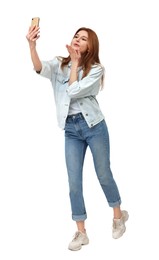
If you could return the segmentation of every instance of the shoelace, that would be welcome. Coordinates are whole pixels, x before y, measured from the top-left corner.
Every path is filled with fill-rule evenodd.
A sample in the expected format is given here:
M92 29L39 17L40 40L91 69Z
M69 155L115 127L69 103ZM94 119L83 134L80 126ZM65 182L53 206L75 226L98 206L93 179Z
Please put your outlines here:
M113 221L113 228L116 229L123 224L121 220L119 221Z
M79 238L80 232L77 231L74 236L74 237L72 241L73 241L77 240L78 236Z

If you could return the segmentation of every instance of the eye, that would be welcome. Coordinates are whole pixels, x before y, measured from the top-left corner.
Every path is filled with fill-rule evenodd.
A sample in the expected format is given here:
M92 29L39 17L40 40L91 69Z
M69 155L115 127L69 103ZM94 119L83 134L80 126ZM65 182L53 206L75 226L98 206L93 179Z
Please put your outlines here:
M83 41L87 41L87 39L83 37L82 38Z

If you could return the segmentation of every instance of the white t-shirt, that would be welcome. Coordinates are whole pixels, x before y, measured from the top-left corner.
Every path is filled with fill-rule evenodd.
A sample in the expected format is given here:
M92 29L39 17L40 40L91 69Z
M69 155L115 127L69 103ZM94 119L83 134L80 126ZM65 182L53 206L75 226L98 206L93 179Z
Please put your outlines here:
M79 105L77 101L77 99L71 99L71 102L70 103L68 115L71 115L76 114L81 112L80 106Z

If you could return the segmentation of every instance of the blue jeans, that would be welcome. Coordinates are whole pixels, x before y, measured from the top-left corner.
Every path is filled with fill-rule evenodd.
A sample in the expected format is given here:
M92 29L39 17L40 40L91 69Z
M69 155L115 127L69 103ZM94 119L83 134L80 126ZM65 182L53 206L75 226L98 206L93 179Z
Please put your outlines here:
M87 217L83 194L83 176L82 178L84 160L87 147L89 146L93 157L94 165L97 176L98 179L107 201L110 207L117 207L121 204L121 200L118 188L112 174L110 167L109 136L105 120L103 120L99 123L91 128L89 128L86 122L81 113L75 115L67 117L65 129L65 154L67 171L68 173L69 191L72 213L72 219L76 221L84 221Z

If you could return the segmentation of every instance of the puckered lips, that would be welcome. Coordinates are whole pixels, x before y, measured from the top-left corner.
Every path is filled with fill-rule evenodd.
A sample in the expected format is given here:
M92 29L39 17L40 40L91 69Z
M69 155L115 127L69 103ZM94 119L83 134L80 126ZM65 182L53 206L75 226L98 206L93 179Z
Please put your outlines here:
M77 43L75 43L74 42L73 47L78 48L81 46Z

